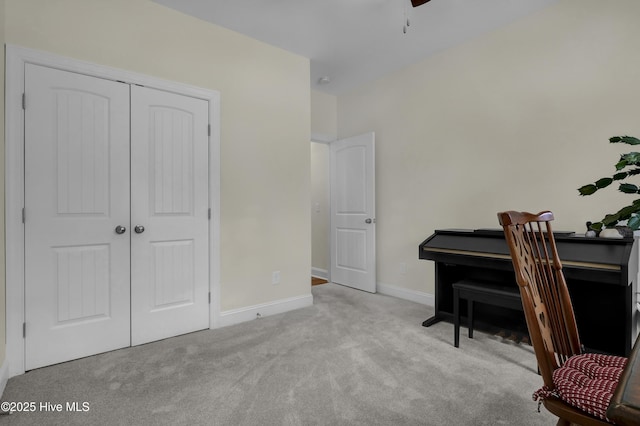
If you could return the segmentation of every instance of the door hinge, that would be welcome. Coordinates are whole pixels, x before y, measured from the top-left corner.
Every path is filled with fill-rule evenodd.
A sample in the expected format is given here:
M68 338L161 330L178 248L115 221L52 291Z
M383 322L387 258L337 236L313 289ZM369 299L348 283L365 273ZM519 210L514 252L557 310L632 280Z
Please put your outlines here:
M25 110L26 110L26 95L23 91L22 98L22 109Z
M26 338L26 322L23 322L23 338Z
M208 133L208 136L211 136L211 126L212 125L208 124L208 131L207 129Z
M23 206L21 214L22 216L22 223L24 224L26 220L26 212L24 207Z
M209 292L208 295L208 303L211 304L211 292Z
M210 221L211 217L211 208L209 208L208 211L208 218Z

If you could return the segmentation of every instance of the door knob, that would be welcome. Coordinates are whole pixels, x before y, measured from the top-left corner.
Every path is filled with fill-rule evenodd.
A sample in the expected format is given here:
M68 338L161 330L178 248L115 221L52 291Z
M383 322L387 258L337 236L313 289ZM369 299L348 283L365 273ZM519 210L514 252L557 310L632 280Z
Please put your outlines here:
M143 233L145 229L144 226L140 225L136 225L134 229L134 231L138 234L139 234Z
M365 221L365 223L369 224L372 223L372 219L371 218L367 218Z
M119 225L115 228L115 232L118 234L122 234L126 232L126 227Z

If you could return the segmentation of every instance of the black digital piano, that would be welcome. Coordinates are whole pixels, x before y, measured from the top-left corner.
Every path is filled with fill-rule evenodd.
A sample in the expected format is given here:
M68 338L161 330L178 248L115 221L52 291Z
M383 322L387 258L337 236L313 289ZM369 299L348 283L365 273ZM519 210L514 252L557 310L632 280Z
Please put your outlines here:
M640 316L638 312L638 244L634 238L609 239L603 238L590 238L568 232L553 232L572 301L582 343L588 351L604 352L628 357L638 331ZM517 286L508 248L501 229L449 229L438 230L419 245L419 259L435 261L435 315L422 323L426 327L442 320L453 321L452 283L464 279L468 279ZM499 307L478 304L474 309L475 321L481 329L482 324L527 331L522 311L503 309ZM463 302L460 309L464 317L466 310Z

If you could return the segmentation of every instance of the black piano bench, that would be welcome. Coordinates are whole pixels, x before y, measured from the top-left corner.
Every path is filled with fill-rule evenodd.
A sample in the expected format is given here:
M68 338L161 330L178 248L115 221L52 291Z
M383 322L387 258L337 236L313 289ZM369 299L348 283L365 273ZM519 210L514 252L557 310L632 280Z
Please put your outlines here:
M459 302L460 298L467 300L468 332L468 337L473 339L473 303L477 302L523 311L518 285L510 287L491 282L468 280L462 280L452 284L453 291L454 341L454 346L459 348L460 315Z

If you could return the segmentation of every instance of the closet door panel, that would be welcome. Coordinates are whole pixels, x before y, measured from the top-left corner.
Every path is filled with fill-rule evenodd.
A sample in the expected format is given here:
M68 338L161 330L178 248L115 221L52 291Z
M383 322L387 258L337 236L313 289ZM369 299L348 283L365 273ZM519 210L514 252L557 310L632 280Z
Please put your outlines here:
M130 345L130 330L129 151L129 85L31 64L25 67L25 92L27 103L25 118L25 314L26 329L25 348L27 370L123 347ZM119 235L114 231L120 225L127 230Z
M131 151L132 159L132 223L134 230L132 237L132 344L139 344L207 328L209 323L208 207L208 101L144 87L132 86L132 115L131 127L132 141Z

